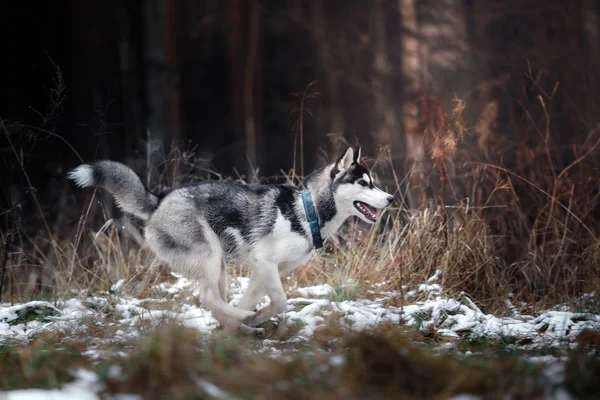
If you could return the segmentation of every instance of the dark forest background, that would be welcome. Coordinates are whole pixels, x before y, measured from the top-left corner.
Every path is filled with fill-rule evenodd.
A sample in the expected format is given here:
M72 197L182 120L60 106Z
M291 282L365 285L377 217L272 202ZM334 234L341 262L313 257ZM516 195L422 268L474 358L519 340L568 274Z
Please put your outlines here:
M474 128L482 112L492 119L493 131L518 142L531 119L541 90L551 93L558 84L552 103L552 140L561 145L574 144L586 137L597 122L598 5L596 1L477 1L471 0L279 1L255 0L199 1L86 1L8 2L0 6L5 71L2 75L2 118L48 129L70 142L85 160L112 158L136 165L136 160L145 160L149 150L162 159L174 148L189 150L195 145L207 165L226 175L248 172L249 163L267 177L291 167L303 93L307 94L303 124L304 164L312 169L322 155L335 156L338 150L334 136L342 136L353 144L360 141L367 155L376 156L379 146L390 145L399 172L403 174L410 135L422 135L427 123L424 96L448 109L455 95L466 103L467 127ZM13 139L23 146L25 160L36 170L29 171L40 188L78 162L70 149L54 137L38 134L26 144L20 136ZM14 163L2 136L3 171ZM138 173L144 171L145 163L137 166ZM53 93L59 83L63 92ZM485 136L482 132L471 128L472 133Z
M551 234L559 240L562 232L549 230L549 220L584 223L577 230L595 233L598 220L598 144L600 56L600 2L593 0L377 0L369 1L347 0L175 0L171 1L75 0L3 2L0 6L0 36L2 43L0 162L0 211L4 243L21 228L33 236L51 232L54 238L68 238L81 213L82 195L65 178L65 172L81 162L104 158L123 161L144 177L151 188L196 179L231 177L251 181L264 177L279 180L293 168L299 176L335 157L346 144L361 144L384 187L396 194L401 205L414 208L433 203L474 205L488 213L490 228L510 238L502 247L509 262L531 252Z

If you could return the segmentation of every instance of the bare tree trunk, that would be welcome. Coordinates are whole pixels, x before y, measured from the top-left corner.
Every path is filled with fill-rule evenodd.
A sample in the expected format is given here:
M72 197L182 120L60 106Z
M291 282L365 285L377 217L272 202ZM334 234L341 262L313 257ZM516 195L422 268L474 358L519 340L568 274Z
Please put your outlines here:
M261 14L260 7L257 0L251 0L248 28L248 39L246 63L244 73L243 100L244 98L244 125L246 148L246 152L248 159L248 164L247 175L249 180L254 179L254 173L257 167L257 117L258 108L255 103L260 97L260 93L257 93L257 87L259 88L257 76L257 69L260 34Z
M243 18L246 2L243 0L229 0L226 4L226 21L227 25L226 36L226 41L229 65L229 96L233 113L234 125L236 134L243 129L240 124L243 119L243 112L244 108L243 101L240 90L243 84L242 74L244 63L244 51L243 40L245 36L246 29Z
M164 141L167 136L168 126L168 73L165 47L165 19L166 11L165 2L161 0L147 0L143 5L145 27L144 32L144 56L146 68L145 72L146 108L146 113L147 167L148 174L146 183L148 188L157 183L158 174L157 166L165 157Z
M121 70L123 106L123 117L125 126L127 130L123 143L124 149L124 158L129 165L133 165L133 154L138 140L145 135L145 123L143 113L142 87L143 83L141 59L136 53L142 44L142 35L138 33L137 26L143 22L139 20L135 20L134 16L138 15L139 5L122 0L117 2L117 6L115 9L116 19L119 29L120 70Z
M582 12L583 26L585 38L585 42L588 44L587 58L585 66L587 71L586 97L585 101L586 105L584 112L586 121L593 121L595 117L593 111L594 107L591 107L587 104L593 104L597 97L597 93L598 71L597 66L600 62L600 52L596 46L600 40L600 20L595 0L583 0Z
M405 169L408 173L407 181L408 187L407 194L409 206L413 208L419 208L425 200L424 186L425 182L425 172L424 167L425 153L422 128L420 123L418 102L422 89L421 71L424 67L421 58L421 47L417 36L419 32L418 18L416 4L416 0L399 0L399 9L401 18L402 34L402 71L404 95L401 111L402 115L402 125L405 144Z
M386 21L386 16L383 8L384 4L384 0L376 0L370 3L371 15L370 31L373 38L373 51L374 55L373 64L372 84L374 97L375 127L375 145L389 145L393 154L399 154L402 146L395 100L393 95L392 84L390 78L392 71L392 65L389 60L387 44Z
M484 79L481 67L470 50L467 28L468 27L465 0L425 0L420 3L421 15L420 35L427 51L422 60L427 62L427 75L424 82L428 96L433 96L431 104L440 104L443 110L447 113L455 106L455 96L462 100L471 100L465 98ZM450 181L454 178L455 172L453 155L446 153L444 159ZM460 188L452 184L452 190L456 196L461 197ZM430 184L434 186L433 191L438 192L437 187L440 182L431 180ZM462 115L470 121L474 119L474 115ZM473 113L478 109L471 107L466 111Z
M325 83L327 90L326 98L328 99L328 105L330 116L330 121L328 133L341 134L344 129L343 117L339 108L340 100L340 79L338 69L329 37L323 1L319 0L314 0L311 2L312 10L313 27L312 31L318 51L320 63L324 71ZM328 156L331 158L335 157L337 150L336 142L333 138L327 147Z
M181 95L179 69L179 57L178 52L179 34L179 1L166 1L165 18L165 57L168 70L168 96L167 100L168 106L168 133L172 141L176 145L180 145L181 133Z
M584 28L587 38L588 43L593 44L597 44L600 40L600 22L596 5L597 1L593 0L583 0L583 4L582 11L584 23ZM592 56L598 58L598 50L596 46L593 45L588 49L592 52Z
M230 69L230 95L234 118L233 126L236 134L243 134L245 145L245 155L248 161L246 172L248 179L252 179L252 174L259 162L257 158L259 143L258 129L259 119L259 92L260 88L259 79L260 63L261 13L260 6L257 0L229 0L226 4L226 19L228 26L226 37L227 47Z
M473 77L465 72L477 73L476 68L472 68L472 58L468 43L466 13L464 0L425 0L420 3L422 11L420 31L423 42L427 43L428 55L427 59L428 83L428 88L435 96L445 96L443 103L447 105L454 95L463 93L472 89L474 85Z

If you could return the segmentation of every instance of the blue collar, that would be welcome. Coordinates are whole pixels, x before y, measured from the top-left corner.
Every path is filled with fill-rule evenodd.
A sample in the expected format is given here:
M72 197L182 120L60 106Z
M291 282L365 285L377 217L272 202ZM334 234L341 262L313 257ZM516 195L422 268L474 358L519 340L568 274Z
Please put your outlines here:
M311 194L307 189L302 191L302 199L310 229L312 235L313 243L315 249L319 249L323 247L323 242L320 231L320 226L318 217Z

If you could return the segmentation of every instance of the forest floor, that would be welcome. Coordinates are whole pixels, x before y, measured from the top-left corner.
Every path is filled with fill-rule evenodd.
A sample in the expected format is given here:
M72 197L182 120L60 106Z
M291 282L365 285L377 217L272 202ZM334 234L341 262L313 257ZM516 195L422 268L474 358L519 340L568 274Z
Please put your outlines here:
M351 280L337 286L325 283L298 288L292 276L283 279L289 297L287 313L264 324L269 336L265 339L225 335L207 310L200 307L192 282L164 270L149 290L137 294L129 281L120 280L106 291L71 293L50 300L0 304L0 385L5 399L186 398L234 399L255 398L400 398L441 398L464 399L493 398L561 399L596 398L600 395L596 377L600 376L600 304L595 293L583 295L577 310L563 304L539 312L526 303L513 304L507 299L507 315L485 314L466 294L447 295L438 282L439 272L414 288L403 288L402 292L385 290L382 283L363 283L360 291ZM238 276L230 281L230 304L237 304L249 279Z

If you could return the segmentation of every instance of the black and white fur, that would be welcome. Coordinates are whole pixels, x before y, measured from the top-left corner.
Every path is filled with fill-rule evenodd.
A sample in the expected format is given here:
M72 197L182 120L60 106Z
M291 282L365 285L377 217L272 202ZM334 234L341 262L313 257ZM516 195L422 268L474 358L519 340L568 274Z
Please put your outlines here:
M286 185L248 185L231 182L205 182L179 188L156 195L146 189L137 175L125 165L111 161L99 161L94 163L81 165L69 173L68 177L81 187L102 187L111 193L122 210L145 221L145 239L157 256L185 276L199 283L202 303L220 324L229 329L262 334L262 329L251 328L286 310L287 300L279 275L291 271L310 260L313 243L300 191L294 187ZM347 218L354 215L369 223L375 223L379 217L379 210L388 207L393 201L393 197L374 186L370 172L360 162L360 146L355 153L350 146L337 161L315 172L305 179L305 185L312 195L319 218L323 240L333 235ZM248 288L236 308L226 303L227 283L225 259L251 267L252 274ZM257 312L253 311L263 295L268 295L272 303Z

